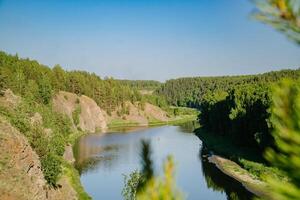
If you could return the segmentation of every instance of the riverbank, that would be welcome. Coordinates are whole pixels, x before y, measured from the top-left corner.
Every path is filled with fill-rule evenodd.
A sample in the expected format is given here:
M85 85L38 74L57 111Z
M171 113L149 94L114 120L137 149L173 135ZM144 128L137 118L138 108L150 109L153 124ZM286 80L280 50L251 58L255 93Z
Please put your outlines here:
M238 147L234 145L231 141L224 137L214 134L206 132L203 128L199 128L195 130L195 134L202 140L203 144L206 148L212 152L209 157L209 161L214 164L224 173L238 181L248 190L258 196L268 199L269 193L268 186L266 182L266 178L271 176L283 182L288 181L286 176L282 172L275 168L267 166L261 154L253 149L247 148Z
M257 196L261 197L266 198L269 196L266 191L268 187L266 183L259 180L252 175L246 170L241 167L236 163L230 160L217 155L213 155L209 157L208 158L209 162L215 164L218 169L219 169L225 174L233 178L239 182L249 191Z
M108 124L108 128L110 129L113 128L132 127L156 126L169 125L175 125L180 123L184 123L189 121L193 121L197 119L197 115L179 115L181 116L173 117L171 118L166 121L156 120L149 120L148 123L146 123L142 124L134 121L128 120L117 119L113 120Z

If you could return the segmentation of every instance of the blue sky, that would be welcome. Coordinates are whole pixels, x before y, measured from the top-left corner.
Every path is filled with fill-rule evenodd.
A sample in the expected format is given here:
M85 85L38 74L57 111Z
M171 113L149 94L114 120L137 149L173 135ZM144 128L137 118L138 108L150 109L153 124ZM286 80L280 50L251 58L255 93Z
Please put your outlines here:
M58 64L69 70L73 69L84 70L96 73L102 77L109 76L125 79L153 79L163 81L167 79L188 76L204 76L258 73L285 68L300 68L300 48L270 27L252 19L250 15L254 7L251 1L245 0L107 0L92 0L0 0L0 50L37 60L42 63L51 66Z

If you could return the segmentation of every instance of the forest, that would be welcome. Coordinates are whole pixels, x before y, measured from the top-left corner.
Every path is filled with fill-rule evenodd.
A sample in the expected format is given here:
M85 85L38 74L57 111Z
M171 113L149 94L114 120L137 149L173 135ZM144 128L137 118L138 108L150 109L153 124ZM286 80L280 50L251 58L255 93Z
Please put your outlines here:
M66 91L81 95L85 95L90 97L96 101L98 105L109 113L117 106L126 101L130 101L134 102L142 99L139 92L128 84L123 84L112 78L108 78L102 79L94 73L90 73L85 71L67 71L57 64L52 68L50 68L32 60L19 58L18 55L9 55L4 52L0 52L0 82L1 90L5 87L10 88L13 92L22 96L31 96L38 100L40 103L49 104L53 94L58 91Z
M63 158L67 146L72 146L75 140L86 133L73 126L70 118L63 114L54 111L52 107L52 99L60 91L66 91L79 95L85 95L89 97L111 117L118 106L123 107L128 100L133 103L138 102L141 107L147 102L159 106L169 115L176 116L196 113L191 108L199 109L198 121L201 127L194 132L199 135L208 135L217 150L221 148L224 143L228 143L226 151L230 154L227 158L237 162L238 167L244 168L248 172L257 180L265 182L271 194L269 199L280 200L298 199L300 195L300 133L300 69L295 68L269 72L260 74L211 77L200 77L180 78L168 80L164 83L152 80L119 80L108 77L102 78L96 74L84 71L74 70L69 71L58 65L51 67L45 66L37 61L0 51L0 98L4 97L8 90L17 103L11 105L6 101L0 105L0 123L7 124L22 134L38 157L43 175L48 187L56 190L62 186L58 183L61 176L68 174L79 199L91 199L80 184L79 175L75 168ZM129 199L135 199L135 194L141 199L149 199L150 193L154 199L184 199L174 185L174 163L172 158L168 157L164 165L165 179L154 176L153 170L146 165L153 166L150 161L151 147L147 142L142 142L142 154L144 167L140 173L136 171L125 179L125 188L122 195ZM300 45L300 4L295 0L267 0L257 3L257 8L252 15L257 19L272 26L277 30L285 34L289 40L293 41L296 45ZM241 153L243 149L251 150L260 161L246 160L242 156L236 159L235 155ZM8 158L4 153L0 161L0 170L4 171L9 169ZM79 114L81 110L77 107L71 114L76 126L79 122ZM137 187L133 180L141 181L143 191L138 195ZM208 156L200 151L200 158ZM204 148L206 141L199 136L203 143ZM8 130L3 128L2 133Z
M201 125L207 130L220 135L229 137L236 145L253 147L263 152L266 147L272 146L273 142L273 138L271 134L272 130L272 124L270 120L271 92L272 86L281 80L288 78L294 80L298 79L300 74L300 69L295 70L287 70L275 71L257 75L235 76L183 78L170 80L156 90L156 94L164 96L167 100L169 104L176 106L185 106L197 108L202 112L198 117Z
M121 84L129 86L132 88L138 89L141 90L154 90L161 86L162 84L161 82L152 80L122 80L120 79L118 80Z

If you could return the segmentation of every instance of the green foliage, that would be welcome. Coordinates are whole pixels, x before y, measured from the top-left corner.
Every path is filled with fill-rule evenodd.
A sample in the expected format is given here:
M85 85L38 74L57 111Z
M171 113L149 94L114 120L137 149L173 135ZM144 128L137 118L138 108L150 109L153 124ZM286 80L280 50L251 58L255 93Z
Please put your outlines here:
M63 156L65 150L66 140L62 134L61 134L55 133L57 134L54 134L51 138L49 145L49 149L51 149L51 150L54 154L59 156Z
M7 108L0 104L0 114L6 117L8 121L22 133L26 136L30 144L30 145L39 156L41 160L42 164L42 170L45 178L50 186L55 187L60 173L61 173L61 161L65 146L69 140L71 133L71 124L70 119L66 116L62 114L54 112L50 104L44 105L46 104L41 103L39 99L35 99L25 94L25 98L21 98L21 103L15 108L11 107ZM42 118L42 121L37 123L33 123L31 118L37 112L41 114Z
M76 108L72 113L72 118L75 125L78 125L80 121L81 108L82 107L78 106Z
M123 198L126 200L161 200L159 199L168 200L177 200L184 199L183 193L176 187L174 176L174 162L171 156L168 156L164 164L164 177L156 177L152 176L150 179L146 179L145 175L143 173L136 170L132 172L129 176L125 175L124 178L124 186L122 192ZM144 184L142 188L139 185Z
M154 90L161 86L162 84L161 82L152 80L118 80L121 84L126 85L134 89L143 90Z
M95 100L100 107L110 113L123 102L128 101L140 101L142 97L140 93L136 87L131 87L130 84L126 84L121 81L110 78L102 79L94 73L90 73L83 71L65 71L58 65L54 66L53 69L40 64L38 62L27 59L22 59L17 56L8 55L4 52L0 52L0 85L2 84L1 88L10 88L13 92L22 96L26 94L29 98L37 100L41 103L48 104L54 94L58 91L63 90L81 95L85 95L90 97Z
M274 28L284 33L287 37L296 42L300 45L300 4L298 0L256 0L257 9L255 10L254 15L257 19L265 23L270 25Z
M33 125L35 126L31 127L30 133L28 133L26 134L31 146L40 157L41 157L45 156L48 152L49 151L48 147L48 143L49 141L47 136L46 136L44 131L42 127L37 125Z
M270 87L272 84L285 77L289 77L295 80L299 75L299 70L293 71L284 71L267 73L262 75L241 77L241 79L234 76L230 88L226 89L226 86L216 86L217 90L210 90L204 94L199 102L201 102L199 106L201 113L198 117L201 125L211 132L228 137L238 146L246 146L259 149L262 153L267 146L272 146L274 140L271 134L272 127L272 123L270 123L270 114L269 109L271 105L271 92ZM232 84L234 79L240 84Z
M272 120L274 127L273 133L275 140L276 148L270 149L266 152L266 158L275 166L282 170L288 175L290 182L283 184L279 181L269 176L269 182L273 190L273 199L290 200L299 198L300 194L300 162L299 158L300 152L300 87L300 81L283 80L274 89L272 112Z
M122 190L122 195L124 199L125 200L133 200L137 199L137 195L138 187L142 182L145 182L145 177L144 179L143 174L136 170L127 176L128 175L124 175L124 186Z
M73 164L67 163L65 160L63 163L63 173L68 177L70 182L72 186L76 192L78 197L78 199L83 200L90 200L92 199L85 191L83 187L80 182L80 176L78 172L72 165Z
M39 82L38 86L39 86L38 90L39 94L39 98L42 103L47 104L51 101L52 95L52 88L51 83L47 76L43 76L40 80L39 78Z
M201 108L202 103L205 96L209 93L215 93L226 92L232 88L239 85L252 84L258 84L263 83L267 84L278 81L283 78L288 77L294 79L298 78L300 70L284 70L278 71L255 75L235 76L208 77L179 78L169 80L154 92L159 95L164 97L168 103L174 106L181 106L197 108Z
M174 111L173 109L174 116L178 116L179 115L179 111L178 108L174 108Z
M61 134L65 138L69 137L72 132L71 129L71 121L69 117L64 114L60 113L53 112L52 116L53 120L52 122L53 124L52 126L55 132Z
M159 107L163 109L168 109L169 105L168 102L167 102L165 97L160 95L143 95L141 101L148 102Z
M48 154L41 158L41 161L43 173L45 178L47 182L50 186L55 187L58 185L56 184L59 177L59 175L62 171L62 167L61 165L62 163L61 158L51 153L48 153Z
M235 162L257 179L266 183L267 177L271 177L276 180L281 181L281 183L287 183L289 180L286 174L281 170L273 166L271 166L264 160L263 156L257 149L234 145L230 138L222 136L217 134L213 134L206 131L202 128L195 129L197 135L203 142L203 149L206 150L212 151L217 154L227 158Z
M174 177L174 163L172 157L168 156L166 161L164 165L164 178L156 177L154 175L153 166L151 158L151 143L145 140L141 140L141 166L142 170L140 171L135 170L128 176L124 175L124 186L122 192L123 198L126 200L134 200L138 199L153 200L157 200L161 199L168 200L183 199L183 195L176 187Z
M4 74L3 76L2 72L0 68L0 96L4 95L3 94L3 92L6 88L6 84Z
M160 199L167 200L177 200L184 199L182 192L177 188L175 183L174 176L174 162L172 158L173 157L168 156L166 161L164 164L164 176L163 178L157 177L152 178L147 184L145 188L140 192L138 193L137 198L139 200L162 200Z
M39 86L36 82L35 80L28 80L28 83L26 88L24 97L26 98L28 102L33 102L39 98Z
M263 148L264 147L271 144L272 138L270 135L268 122L269 116L268 109L270 105L270 94L269 89L265 85L253 84L247 84L245 85L237 86L228 91L228 94L222 94L221 96L217 94L209 94L204 96L201 108L201 113L199 116L200 123L208 130L218 134L229 136L237 144Z

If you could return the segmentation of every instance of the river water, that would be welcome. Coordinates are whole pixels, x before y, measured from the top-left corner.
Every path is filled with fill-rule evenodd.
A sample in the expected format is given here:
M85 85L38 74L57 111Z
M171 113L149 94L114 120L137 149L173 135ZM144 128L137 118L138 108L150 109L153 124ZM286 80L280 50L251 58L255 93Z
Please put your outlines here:
M128 128L113 130L107 134L92 134L84 136L79 139L74 147L74 152L76 159L76 166L80 173L81 177L81 181L85 189L92 198L96 200L114 200L123 199L121 194L124 183L124 174L129 174L133 171L141 168L141 141L146 140L150 142L152 152L151 157L156 175L161 175L164 161L168 155L172 155L176 165L176 184L184 193L186 199L197 200L222 200L226 199L235 200L247 200L253 197L243 186L233 179L220 172L215 166L207 161L206 152L200 139L193 133L195 122L189 122L178 126L172 126Z

